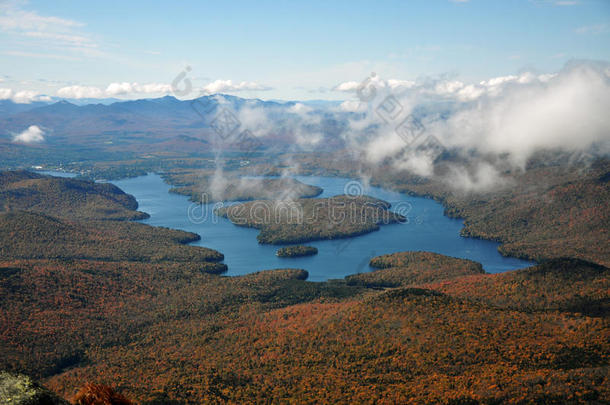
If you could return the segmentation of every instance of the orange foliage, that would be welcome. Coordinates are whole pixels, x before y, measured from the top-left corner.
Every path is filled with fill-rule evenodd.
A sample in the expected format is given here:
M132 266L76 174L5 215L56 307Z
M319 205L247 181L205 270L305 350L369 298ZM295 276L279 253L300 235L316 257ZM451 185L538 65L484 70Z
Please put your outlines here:
M133 405L133 403L120 393L118 393L108 386L99 384L86 383L73 398L72 403L76 405Z

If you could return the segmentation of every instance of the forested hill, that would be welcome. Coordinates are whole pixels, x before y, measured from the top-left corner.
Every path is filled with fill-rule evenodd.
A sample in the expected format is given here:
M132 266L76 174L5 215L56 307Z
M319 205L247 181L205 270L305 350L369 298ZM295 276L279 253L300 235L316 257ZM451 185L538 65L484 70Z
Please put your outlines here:
M3 259L40 259L120 261L197 263L205 271L217 272L226 269L225 265L216 263L223 259L223 255L211 249L183 245L200 239L197 234L164 228L154 227L126 220L148 217L146 213L136 211L138 205L135 198L109 183L95 183L90 181L41 175L25 171L0 172L0 254Z
M137 211L138 204L134 197L125 193L117 187L109 183L97 183L85 180L47 176L25 171L5 171L0 173L0 212L23 210L37 212L72 219L126 220L147 218L147 214Z

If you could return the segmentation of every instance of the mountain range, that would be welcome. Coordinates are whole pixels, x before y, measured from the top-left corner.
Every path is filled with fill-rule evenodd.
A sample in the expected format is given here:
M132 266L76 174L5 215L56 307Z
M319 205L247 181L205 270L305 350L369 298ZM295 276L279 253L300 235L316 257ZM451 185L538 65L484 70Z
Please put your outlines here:
M187 100L180 100L170 96L153 99L118 101L108 104L103 101L93 104L77 104L66 99L51 103L37 102L26 104L18 104L8 100L0 100L0 143L12 143L15 136L34 124L44 132L44 142L39 142L38 146L71 148L76 147L98 148L108 151L118 150L122 151L155 152L170 150L184 152L207 151L217 135L215 131L215 119L220 116L229 120L229 124L237 127L235 134L247 130L261 139L263 145L267 140L275 146L289 146L295 143L295 134L305 131L324 134L336 140L336 135L342 130L347 114L332 108L338 103L330 102L322 104L318 102L307 103L266 101L218 94ZM256 123L272 120L274 124L266 128L248 127L248 119L257 116Z

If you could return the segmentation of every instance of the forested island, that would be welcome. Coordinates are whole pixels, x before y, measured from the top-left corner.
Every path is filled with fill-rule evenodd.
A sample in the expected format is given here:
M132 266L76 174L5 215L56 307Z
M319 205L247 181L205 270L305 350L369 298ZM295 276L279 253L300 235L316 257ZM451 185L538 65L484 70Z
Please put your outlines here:
M317 240L345 238L364 234L378 230L383 225L400 223L406 220L404 216L390 211L390 204L384 201L366 196L356 196L340 195L331 198L301 199L290 201L256 201L220 208L216 211L217 215L228 218L236 225L261 229L257 239L259 243L268 244L299 243Z
M318 253L318 249L316 247L301 245L294 246L290 246L281 248L276 252L276 256L285 258L296 257L310 256Z
M319 187L305 184L293 178L238 177L234 174L217 174L210 170L200 171L182 171L164 174L164 178L173 186L169 192L188 196L191 201L198 202L244 201L264 199L271 200L279 200L316 197L324 191Z

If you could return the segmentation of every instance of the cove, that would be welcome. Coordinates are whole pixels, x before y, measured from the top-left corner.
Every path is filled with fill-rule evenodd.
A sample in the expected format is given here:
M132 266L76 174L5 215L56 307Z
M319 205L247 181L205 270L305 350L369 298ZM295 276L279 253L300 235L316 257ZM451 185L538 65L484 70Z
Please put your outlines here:
M213 204L195 205L185 196L169 193L169 187L158 174L144 176L112 182L138 200L140 210L150 214L150 218L140 221L155 226L160 226L194 232L201 235L201 240L192 244L216 249L225 255L224 263L229 267L226 275L241 275L267 269L284 268L300 268L309 271L309 281L321 281L340 278L360 272L370 271L369 260L375 256L403 251L429 251L455 257L470 259L481 263L486 272L495 273L531 266L532 262L502 256L497 252L498 243L479 239L460 237L459 232L462 227L462 220L449 218L443 215L443 206L432 199L410 196L376 187L367 188L366 194L389 202L393 205L409 203L408 221L403 224L382 225L379 231L356 237L343 239L311 242L307 244L318 248L318 255L298 258L278 258L275 254L280 245L261 245L255 240L259 230L234 225L228 219L220 218L213 214ZM322 187L324 191L320 198L343 194L349 179L329 177L300 176L296 178L304 183Z

